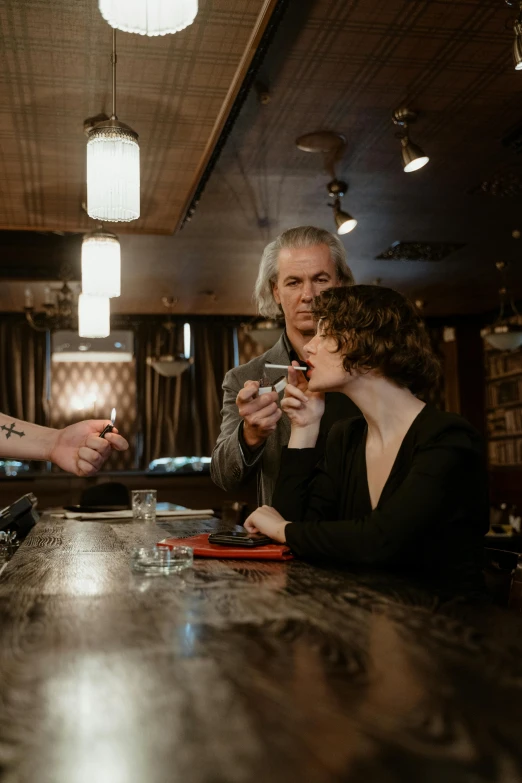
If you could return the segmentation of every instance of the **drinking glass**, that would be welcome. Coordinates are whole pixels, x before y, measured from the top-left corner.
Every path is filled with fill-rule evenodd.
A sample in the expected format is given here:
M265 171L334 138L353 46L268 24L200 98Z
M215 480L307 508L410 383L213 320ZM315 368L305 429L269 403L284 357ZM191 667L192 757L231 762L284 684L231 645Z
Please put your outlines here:
M156 507L157 491L149 489L147 490L132 490L132 503L133 519L136 521L155 521L156 515Z

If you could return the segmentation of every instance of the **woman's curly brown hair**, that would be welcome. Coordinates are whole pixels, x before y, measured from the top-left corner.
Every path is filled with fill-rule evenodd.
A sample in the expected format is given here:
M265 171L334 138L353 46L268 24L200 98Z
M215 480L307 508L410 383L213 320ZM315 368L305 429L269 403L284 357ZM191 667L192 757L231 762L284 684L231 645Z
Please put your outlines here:
M440 365L431 348L429 338L418 312L408 299L393 289L372 285L355 285L328 289L315 298L312 307L314 319L320 321L324 334L335 338L339 350L343 356L343 366L347 372L356 369L363 372L373 369L398 385L409 389L414 394L421 393L437 383L440 375Z

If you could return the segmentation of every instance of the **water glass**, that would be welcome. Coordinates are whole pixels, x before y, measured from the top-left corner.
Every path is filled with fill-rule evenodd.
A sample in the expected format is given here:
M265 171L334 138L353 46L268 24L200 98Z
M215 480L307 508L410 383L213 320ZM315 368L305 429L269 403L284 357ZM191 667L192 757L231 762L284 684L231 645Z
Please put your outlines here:
M156 515L156 508L157 490L134 490L132 493L132 503L133 519L136 521L146 521L151 522L155 521Z
M223 502L221 510L221 516L222 522L231 524L236 526L244 524L247 514L247 503L240 501L229 501L227 500Z

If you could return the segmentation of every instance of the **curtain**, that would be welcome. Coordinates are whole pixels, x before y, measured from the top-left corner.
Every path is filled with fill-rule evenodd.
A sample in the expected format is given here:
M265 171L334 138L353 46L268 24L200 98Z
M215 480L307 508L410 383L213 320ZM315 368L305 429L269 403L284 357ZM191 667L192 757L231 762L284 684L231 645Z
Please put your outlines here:
M192 369L194 378L194 442L197 455L210 456L218 436L221 422L220 412L222 407L222 385L224 376L234 365L234 328L222 322L197 321L190 324L195 363Z
M34 331L26 321L18 315L2 314L0 318L0 357L2 369L0 376L0 411L5 414L40 425L47 425L47 407L46 388L47 372L46 345L47 333Z
M189 456L209 456L219 433L222 397L221 386L225 372L233 366L233 328L226 323L185 319L191 326L191 354L194 358L194 364L177 378L168 378L161 376L145 362L148 356L183 353L183 321L173 321L171 330L167 331L163 325L164 319L150 319L137 326L135 347L137 376L138 419L137 448L140 466L146 469L151 461L160 457Z

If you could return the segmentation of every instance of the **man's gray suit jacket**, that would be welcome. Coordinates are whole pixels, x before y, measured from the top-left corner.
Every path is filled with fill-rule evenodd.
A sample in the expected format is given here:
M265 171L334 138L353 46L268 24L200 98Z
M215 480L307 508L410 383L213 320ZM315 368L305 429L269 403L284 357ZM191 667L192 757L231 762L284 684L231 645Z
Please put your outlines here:
M265 362L289 366L290 358L283 334L276 345L262 355L253 359L249 362L227 372L222 386L224 393L221 430L212 455L211 474L213 481L225 491L233 491L243 484L253 473L257 473L258 500L259 504L271 504L272 497L279 471L282 448L288 444L290 436L290 422L284 413L279 421L276 430L272 433L250 461L243 457L239 439L239 430L242 420L239 415L235 399L247 380L259 380L266 376L271 382L284 374L284 370L272 369L265 369ZM278 396L283 397L283 392Z

